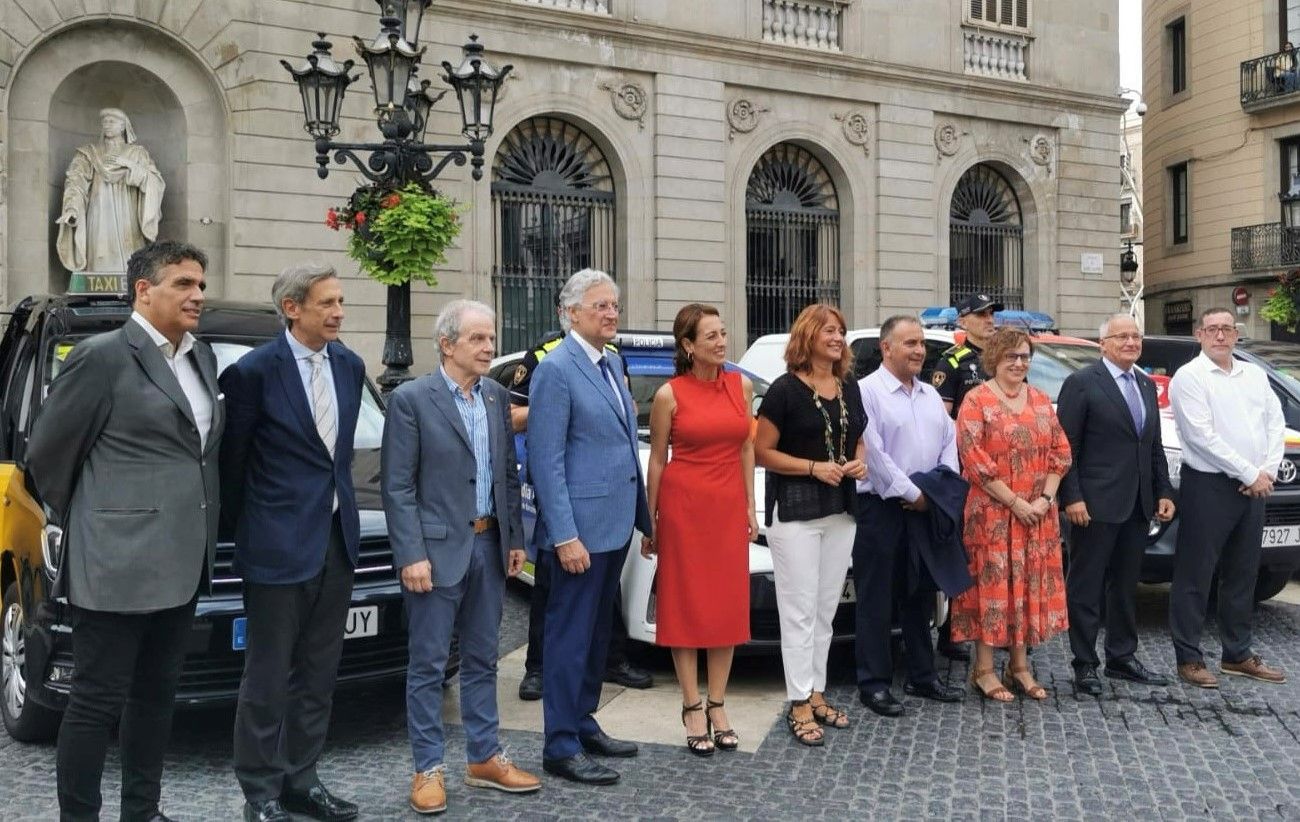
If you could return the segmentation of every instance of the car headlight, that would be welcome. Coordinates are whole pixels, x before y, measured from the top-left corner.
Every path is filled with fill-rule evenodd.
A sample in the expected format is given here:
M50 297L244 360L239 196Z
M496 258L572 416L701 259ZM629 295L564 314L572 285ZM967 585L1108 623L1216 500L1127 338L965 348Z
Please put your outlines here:
M43 528L42 547L43 571L51 582L56 578L62 559L62 545L63 529L57 525L48 524Z

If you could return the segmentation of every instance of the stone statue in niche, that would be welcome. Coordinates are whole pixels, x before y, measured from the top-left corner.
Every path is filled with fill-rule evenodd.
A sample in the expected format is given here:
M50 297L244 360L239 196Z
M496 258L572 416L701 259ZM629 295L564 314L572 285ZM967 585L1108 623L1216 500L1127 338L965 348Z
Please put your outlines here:
M78 148L66 172L61 215L56 221L59 226L57 250L61 263L71 272L121 273L126 271L126 259L136 250L157 238L165 183L147 150L137 142L130 120L122 110L113 107L100 110L101 138L99 142Z

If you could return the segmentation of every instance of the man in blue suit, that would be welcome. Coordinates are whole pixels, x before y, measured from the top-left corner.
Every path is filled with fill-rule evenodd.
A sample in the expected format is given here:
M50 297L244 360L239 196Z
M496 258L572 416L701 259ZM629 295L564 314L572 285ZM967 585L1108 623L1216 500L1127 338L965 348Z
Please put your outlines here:
M495 351L495 314L487 305L467 299L450 302L436 320L434 332L442 364L435 372L400 386L390 398L382 452L382 490L395 564L399 569L409 621L410 664L407 679L407 717L415 769L408 802L413 810L427 815L444 811L447 805L444 777L445 740L441 721L444 677L454 629L459 632L461 705L467 757L466 785L515 793L536 792L541 782L506 759L500 746L496 684L500 626L506 577L517 575L524 561L520 490L506 388L485 377Z
M289 822L289 810L323 820L355 819L358 806L335 797L320 783L315 766L324 745L360 542L359 520L351 472L353 444L365 375L363 360L336 340L344 316L342 290L333 268L306 263L285 269L272 284L272 301L286 323L286 333L250 352L223 373L219 384L226 397L228 422L221 453L223 512L234 523L235 569L243 578L248 642L234 728L234 766L246 800L244 819L259 822Z
M610 616L634 526L649 534L651 528L639 458L635 412L618 355L605 351L605 345L617 335L619 308L617 286L606 273L585 268L572 276L561 291L560 302L572 325L562 344L539 363L532 379L529 426L527 437L528 465L536 495L538 516L534 537L539 550L555 552L550 566L551 592L545 615L543 693L545 740L542 765L547 772L583 784L613 784L619 773L588 758L587 753L620 757L636 756L636 744L608 737L595 721L610 637Z

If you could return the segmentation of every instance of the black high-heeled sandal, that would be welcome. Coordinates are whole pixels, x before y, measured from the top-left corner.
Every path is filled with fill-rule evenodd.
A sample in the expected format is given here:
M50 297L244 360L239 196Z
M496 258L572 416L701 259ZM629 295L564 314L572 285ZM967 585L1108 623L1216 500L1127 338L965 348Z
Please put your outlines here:
M824 745L824 739L823 732L820 726L812 716L808 700L793 701L786 716L786 720L791 733L800 744L810 747L819 747ZM809 707L809 715L807 719L798 719L795 714L796 708Z
M711 731L715 745L719 749L726 751L733 751L739 748L739 740L734 728L714 728L710 712L715 709L724 707L724 701L714 701L710 697L707 701L706 720Z
M714 742L710 738L708 734L708 719L704 707L703 701L697 701L694 705L683 706L681 713L683 726L686 727L686 714L698 711L705 713L706 723L706 733L702 735L686 735L686 746L693 755L704 757L711 756L715 750Z

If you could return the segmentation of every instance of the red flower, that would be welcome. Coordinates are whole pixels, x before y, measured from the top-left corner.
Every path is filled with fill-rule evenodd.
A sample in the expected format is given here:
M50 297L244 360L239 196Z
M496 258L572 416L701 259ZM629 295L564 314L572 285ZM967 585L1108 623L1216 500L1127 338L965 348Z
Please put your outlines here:
M363 211L358 211L354 216L354 223L357 225L361 225L365 223L366 219L366 213Z
M338 231L339 227L339 215L336 209L330 208L327 212L325 223L330 229Z
M395 207L400 203L401 197L396 193L392 193L383 198L380 203L381 207L386 209Z

